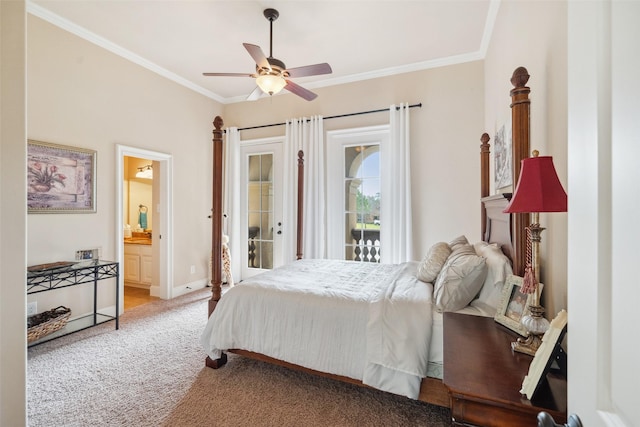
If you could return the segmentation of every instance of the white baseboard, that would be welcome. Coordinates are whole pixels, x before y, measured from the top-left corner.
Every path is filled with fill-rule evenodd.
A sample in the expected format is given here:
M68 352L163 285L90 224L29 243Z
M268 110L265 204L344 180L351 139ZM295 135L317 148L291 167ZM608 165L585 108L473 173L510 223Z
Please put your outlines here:
M151 286L150 284L142 284L131 282L129 282L125 281L124 284L125 287L129 287L143 289L148 290L152 287Z
M205 288L209 283L208 279L204 278L196 281L190 282L181 286L173 288L172 293L173 298L189 293L193 291Z
M209 283L208 279L204 278L199 280L188 283L173 289L172 298L175 298L180 296L206 287ZM110 306L98 308L98 313L116 317L115 316L115 305L110 305ZM150 292L150 296L159 297L160 286L152 286L149 288ZM73 316L76 314L72 312L72 316L68 320L72 320L94 314L92 312L88 312ZM223 291L225 290L226 286L223 286ZM118 314L122 315L122 312Z

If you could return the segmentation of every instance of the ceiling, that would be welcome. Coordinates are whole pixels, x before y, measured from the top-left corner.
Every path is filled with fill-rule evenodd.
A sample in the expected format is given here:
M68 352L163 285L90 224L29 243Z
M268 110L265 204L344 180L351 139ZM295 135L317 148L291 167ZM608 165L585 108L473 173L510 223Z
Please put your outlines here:
M273 55L291 68L325 62L330 63L333 74L292 79L296 83L311 89L480 59L484 57L500 0L479 0L311 1L135 0L28 0L26 11L222 103L243 102L255 87L254 79L247 77L204 77L203 72L255 73L255 63L241 43L258 44L269 57L269 21L262 15L265 8L276 8L281 15L273 24Z

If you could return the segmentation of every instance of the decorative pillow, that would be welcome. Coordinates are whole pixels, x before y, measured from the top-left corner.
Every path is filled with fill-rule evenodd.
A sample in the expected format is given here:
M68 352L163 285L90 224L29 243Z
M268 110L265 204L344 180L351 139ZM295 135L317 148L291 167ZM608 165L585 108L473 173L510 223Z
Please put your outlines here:
M460 247L462 246L469 245L469 243L466 237L467 236L462 235L458 237L449 242L449 245L452 251L454 251Z
M470 303L478 293L482 287L487 274L487 269L485 259L476 255L474 247L468 244L466 245L459 245L450 255L437 278L434 288L434 297L436 304L436 309L441 312L446 311L454 311L462 309Z
M445 242L438 242L432 246L419 266L417 273L417 278L422 281L429 283L432 283L437 277L447 260L452 251L449 245Z
M486 259L487 275L479 294L471 305L473 305L477 302L488 305L496 310L502 298L502 291L506 277L513 273L510 260L505 256L500 247L496 244L488 244L485 242L479 242L474 245L476 253Z

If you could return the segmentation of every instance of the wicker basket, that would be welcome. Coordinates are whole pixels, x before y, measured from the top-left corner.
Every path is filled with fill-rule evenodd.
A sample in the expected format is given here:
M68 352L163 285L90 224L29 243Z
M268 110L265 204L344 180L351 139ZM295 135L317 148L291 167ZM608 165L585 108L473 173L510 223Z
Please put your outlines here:
M28 343L35 341L64 327L67 323L71 314L71 310L63 306L56 307L57 308L27 317L27 324L28 327L27 332Z

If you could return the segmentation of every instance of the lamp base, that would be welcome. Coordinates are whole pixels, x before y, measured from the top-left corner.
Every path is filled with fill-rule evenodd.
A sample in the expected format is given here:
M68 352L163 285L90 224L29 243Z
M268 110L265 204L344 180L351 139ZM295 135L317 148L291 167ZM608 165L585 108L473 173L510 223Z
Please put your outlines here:
M527 354L534 356L542 341L542 337L549 327L549 322L544 316L545 309L539 305L529 306L530 315L524 316L521 320L521 322L526 328L529 333L528 337L524 338L518 338L517 342L512 342L512 350Z
M530 333L528 337L524 338L520 338L516 341L511 343L512 350L533 356L535 356L536 351L540 346L542 342L542 338L543 334L538 334Z

